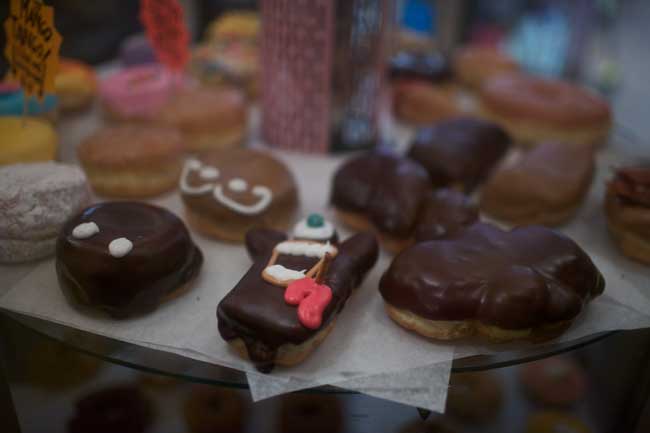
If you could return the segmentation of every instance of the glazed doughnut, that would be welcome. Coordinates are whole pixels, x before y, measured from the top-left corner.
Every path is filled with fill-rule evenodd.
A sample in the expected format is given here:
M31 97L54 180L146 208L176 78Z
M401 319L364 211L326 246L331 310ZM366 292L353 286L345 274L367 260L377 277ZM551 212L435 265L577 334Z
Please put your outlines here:
M118 120L147 121L154 119L164 105L170 100L174 91L183 87L185 83L160 65L154 64L129 67L114 73L101 81L100 86L100 94L105 112L110 118Z
M97 84L94 71L90 67L79 61L71 59L59 59L59 69L55 78L55 83L56 93L59 98L61 110L68 111L80 110L89 106L92 102L96 92Z
M591 147L555 142L545 142L528 151L516 150L494 172L481 190L481 209L492 217L518 226L536 224L553 226L565 222L574 215L590 187L594 171L594 155Z
M159 122L177 128L183 134L186 148L191 151L203 151L213 149L222 149L234 147L240 145L244 139L247 123L247 108L244 95L238 90L234 88L221 88L197 87L197 88L181 90L162 108L159 117Z
M503 401L503 385L495 374L488 372L472 372L470 373L462 373L452 374L450 380L448 393L446 410L451 414L464 421L470 421L476 423L484 422L494 418L498 417Z
M25 114L32 117L37 117L52 122L57 121L59 100L56 95L50 94L45 95L43 101L39 101L36 97L28 97L26 113L25 110L25 96L23 91L18 85L8 82L0 82L0 117L9 116L22 116Z
M243 148L236 148L228 150L214 151L186 161L181 178L180 185L181 196L185 207L187 219L191 226L202 233L220 239L235 242L242 242L247 231L254 227L262 227L286 230L293 221L298 203L298 192L293 176L285 165L266 152Z
M578 245L565 236L540 226L529 226L506 231L485 223L476 223L452 238L418 243L402 251L392 262L381 278L378 288L386 304L387 314L401 326L430 338L446 340L463 338L476 334L490 340L545 339L556 336L569 327L590 300L603 293L605 284L602 276L589 257Z
M170 190L176 187L182 166L183 144L181 135L174 129L168 127L139 124L124 124L105 127L84 140L76 150L81 164L84 169L95 192L102 195L114 197L145 197L154 196Z
M75 413L72 419L68 423L67 433L114 433L118 432L125 433L143 433L148 430L152 423L153 417L152 404L137 387L130 385L117 385L90 394L77 401Z
M466 46L458 50L453 60L453 71L458 80L463 84L474 89L478 89L488 80L499 75L512 73L518 71L519 67L516 61L507 54L495 48L478 46Z
M527 425L525 433L555 433L559 432L566 433L591 433L592 431L582 420L568 413L552 411L541 411L535 413L528 418Z
M343 414L341 404L337 396L329 394L290 393L281 398L279 429L279 433L340 433L343 429Z
M244 427L245 407L244 401L239 392L224 387L216 386L199 385L194 387L184 405L184 416L190 431L194 433L235 433L242 432Z
M559 406L569 406L579 401L585 396L587 389L587 379L584 369L576 362L570 358L557 356L526 364L520 370L520 380L527 394L534 400L544 405Z
M623 254L639 262L650 265L650 166L631 166L618 169L612 180L608 183L605 200L605 211L607 218L608 228L611 235Z
M69 220L60 232L56 249L56 268L60 287L72 302L101 310L116 318L122 318L153 311L160 303L174 298L190 288L190 284L199 273L203 260L202 253L193 242L183 222L173 214L165 209L143 203L131 202L104 202L85 209Z
M51 162L44 163L16 164L0 168L0 243L0 263L13 263L39 259L54 253L56 239L60 229L66 220L90 202L90 194L86 178L81 170L76 166Z
M0 137L2 137L2 142L0 145L0 166L5 165L23 162L35 162L52 160L56 158L58 147L58 135L54 129L50 124L43 120L31 117L7 116L0 116Z
M512 74L505 76L500 76L486 82L479 91L481 110L484 115L502 126L511 134L514 140L524 145L529 145L543 141L555 141L586 145L596 144L607 138L612 122L610 109L607 102L597 95L585 89L563 81L540 78L521 74Z
M392 87L393 95L393 111L398 119L407 123L418 125L426 125L438 121L456 117L462 113L456 102L456 95L454 89L431 85L430 83L418 80L400 80L393 83Z

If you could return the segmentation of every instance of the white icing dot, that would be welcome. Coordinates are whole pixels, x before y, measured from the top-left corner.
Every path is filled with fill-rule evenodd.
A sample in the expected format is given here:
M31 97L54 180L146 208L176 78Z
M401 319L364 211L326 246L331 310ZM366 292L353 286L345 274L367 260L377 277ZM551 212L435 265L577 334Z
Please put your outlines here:
M92 222L88 222L86 223L82 223L78 225L73 229L72 234L74 238L79 239L86 239L94 235L99 232L99 228L96 223Z
M248 188L248 184L247 183L244 179L238 178L234 178L229 181L228 186L230 189L236 192L244 192Z
M214 167L208 166L204 166L206 167L201 168L199 172L199 175L201 179L208 180L212 180L217 179L219 175L219 170Z
M186 165L188 169L193 170L197 170L201 169L202 165L202 164L199 160L195 159L189 159L186 161Z
M110 255L116 258L120 258L126 256L133 248L133 243L128 239L123 237L114 240L110 242L108 247Z

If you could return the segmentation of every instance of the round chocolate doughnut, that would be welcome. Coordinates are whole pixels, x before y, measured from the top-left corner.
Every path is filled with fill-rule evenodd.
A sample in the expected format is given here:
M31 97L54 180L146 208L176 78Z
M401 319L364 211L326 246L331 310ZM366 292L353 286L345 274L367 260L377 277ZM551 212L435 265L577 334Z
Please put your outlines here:
M194 244L183 222L172 213L162 208L144 203L130 202L105 202L88 207L70 220L64 225L57 242L56 268L61 288L70 299L79 303L100 309L117 318L125 317L150 311L156 308L158 304L181 293L198 274L203 261L202 253Z

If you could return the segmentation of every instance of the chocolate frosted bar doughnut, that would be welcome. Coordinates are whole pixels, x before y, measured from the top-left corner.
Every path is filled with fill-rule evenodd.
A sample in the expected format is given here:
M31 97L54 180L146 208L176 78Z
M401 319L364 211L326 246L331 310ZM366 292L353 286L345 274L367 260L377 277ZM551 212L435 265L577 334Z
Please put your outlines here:
M254 229L247 234L246 241L247 248L254 262L250 269L218 305L217 314L219 332L241 355L250 359L261 372L269 372L275 364L291 366L301 362L323 341L333 327L336 318L344 306L353 289L360 285L366 274L377 261L378 247L374 234L359 233L338 244L334 244L300 239L288 239L284 233L268 229ZM306 287L310 294L300 301L297 308L288 301L290 295L300 291Z

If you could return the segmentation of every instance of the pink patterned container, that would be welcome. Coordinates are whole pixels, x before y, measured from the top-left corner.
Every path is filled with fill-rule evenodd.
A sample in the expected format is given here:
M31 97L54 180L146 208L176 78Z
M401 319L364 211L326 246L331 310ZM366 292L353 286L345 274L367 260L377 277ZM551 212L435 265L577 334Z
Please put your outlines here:
M355 150L375 146L378 134L377 121L384 78L385 33L389 0L262 0L262 135L267 144L283 149L314 153L324 153L335 150Z

